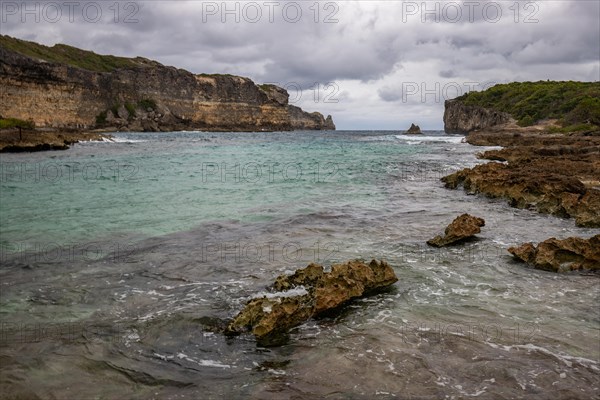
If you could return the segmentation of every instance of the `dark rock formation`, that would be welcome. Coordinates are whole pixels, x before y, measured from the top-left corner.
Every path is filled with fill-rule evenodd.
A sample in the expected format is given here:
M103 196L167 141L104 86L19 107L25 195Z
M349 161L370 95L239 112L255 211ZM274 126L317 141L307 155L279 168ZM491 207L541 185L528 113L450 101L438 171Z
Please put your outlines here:
M33 130L24 130L20 133L18 129L4 129L0 131L0 153L17 152L31 152L53 150L64 150L69 149L70 145L83 141L100 141L110 136L95 133L70 132L66 131L55 132L49 131L49 132Z
M526 208L563 217L574 217L578 226L600 227L600 137L592 136L533 134L481 133L468 135L468 141L486 145L505 145L505 149L485 152L481 157L495 160L508 161L508 163L490 163L467 168L442 178L448 188L454 189L462 185L467 192L472 194L481 193L493 198L506 198L513 207Z
M43 61L24 55L0 46L0 115L33 121L37 127L74 128L112 127L120 130L165 131L192 129L215 131L240 131L307 130L336 129L331 117L324 118L320 113L308 113L288 104L288 94L284 89L271 85L258 86L248 78L228 75L195 75L185 70L165 66L153 61L141 58L129 59L126 67L117 68L108 72L99 72L67 65ZM151 103L153 107L147 108L145 103Z
M427 241L427 244L437 247L441 247L460 242L470 238L481 232L481 227L485 226L485 221L481 218L475 217L468 214L463 214L455 219L446 227L444 236L437 236L434 238Z
M303 269L299 269L291 276L282 275L277 278L272 288L279 292L249 300L245 307L228 325L225 333L234 334L251 331L260 343L275 343L291 328L298 325L312 317L331 312L353 299L369 294L393 284L398 280L392 268L384 261L373 260L368 264L358 260L332 265L331 272L324 272L322 266L314 263Z
M459 100L455 99L445 101L444 124L445 133L465 134L469 132L503 124L510 122L512 118L509 114L476 106L466 105Z
M412 123L410 127L406 132L406 134L422 134L421 130L419 126Z
M600 271L600 235L596 235L589 239L585 239L576 237L572 237L562 240L552 238L540 243L536 246L532 243L526 243L520 246L510 248L507 250L517 258L535 267L536 268L556 272L563 272L575 270L589 270Z

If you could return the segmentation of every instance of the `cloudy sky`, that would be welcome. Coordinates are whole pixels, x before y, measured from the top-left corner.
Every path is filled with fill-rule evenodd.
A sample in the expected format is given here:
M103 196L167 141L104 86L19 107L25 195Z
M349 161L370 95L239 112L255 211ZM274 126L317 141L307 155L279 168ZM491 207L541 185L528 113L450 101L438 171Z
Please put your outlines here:
M59 42L106 54L141 56L199 73L229 73L249 77L258 83L276 83L290 90L292 102L306 110L332 114L339 129L407 129L412 121L427 129L442 129L443 101L471 90L480 90L497 83L532 80L600 80L600 1L394 1L210 1L94 1L15 2L1 0L0 33L49 45Z

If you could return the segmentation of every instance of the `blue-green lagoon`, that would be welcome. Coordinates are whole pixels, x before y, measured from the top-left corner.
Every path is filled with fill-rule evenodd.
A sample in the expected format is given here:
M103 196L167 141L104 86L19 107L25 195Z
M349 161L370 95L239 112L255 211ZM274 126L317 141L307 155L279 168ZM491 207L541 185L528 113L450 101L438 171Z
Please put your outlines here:
M532 269L514 261L506 249L521 242L598 234L598 229L576 228L574 221L512 208L504 202L445 189L438 178L480 162L475 154L483 149L462 142L462 137L432 131L415 137L388 131L341 131L333 132L215 133L115 133L114 141L81 143L66 151L0 155L1 334L0 347L3 387L26 398L34 393L45 398L187 398L300 399L325 398L592 398L600 389L600 315L597 308L600 285L599 277L580 274L561 275ZM218 328L279 275L315 262L325 264L356 258L386 258L400 279L391 291L356 301L336 317L311 320L291 331L287 345L269 348L258 347L252 336L225 338ZM441 250L424 245L458 215L467 212L487 220L478 240Z

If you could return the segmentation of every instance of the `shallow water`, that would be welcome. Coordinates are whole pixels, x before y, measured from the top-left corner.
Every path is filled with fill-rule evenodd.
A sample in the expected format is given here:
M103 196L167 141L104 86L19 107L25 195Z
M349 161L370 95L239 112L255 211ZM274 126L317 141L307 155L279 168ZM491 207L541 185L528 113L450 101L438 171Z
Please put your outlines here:
M120 133L114 143L84 143L65 152L1 155L0 209L2 260L0 275L2 328L0 342L2 391L7 395L36 393L40 398L296 398L597 398L600 390L600 322L598 277L579 274L560 275L531 269L514 261L505 248L521 242L597 234L599 230L576 228L574 222L510 207L504 202L444 189L439 177L479 162L474 154L482 150L435 131L419 137L390 132L203 133L183 132L174 134ZM351 303L339 317L311 320L290 332L289 342L282 347L258 348L252 337L225 338L215 329L278 276L317 261L326 265L353 258L383 258L391 262L400 280L390 291ZM441 250L427 247L425 241L439 233L455 216L465 212L485 218L487 224L476 241Z

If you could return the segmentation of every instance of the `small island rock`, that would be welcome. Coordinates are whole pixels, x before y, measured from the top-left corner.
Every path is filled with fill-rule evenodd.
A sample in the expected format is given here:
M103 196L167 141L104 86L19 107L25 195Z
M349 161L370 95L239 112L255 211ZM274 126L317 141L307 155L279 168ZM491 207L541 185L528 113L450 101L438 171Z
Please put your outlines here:
M472 216L468 214L463 214L455 219L451 224L446 227L444 236L439 235L434 238L427 241L427 244L436 247L441 247L462 241L472 237L476 234L480 233L482 227L486 225L484 219Z
M406 131L406 134L422 134L422 132L419 126L412 123L410 128Z

